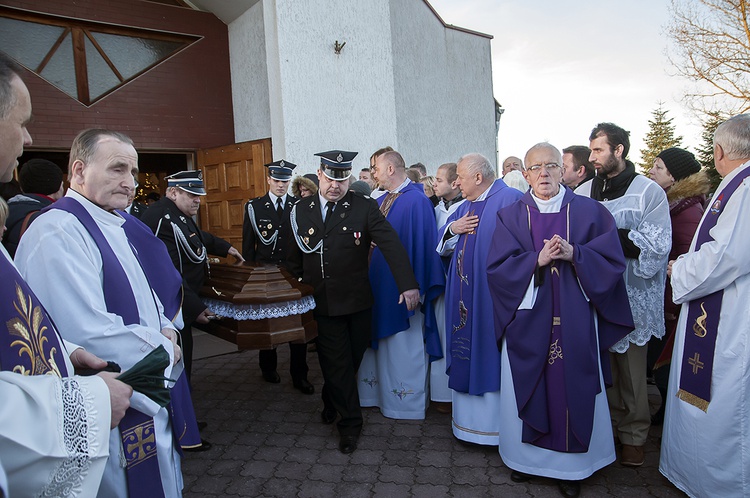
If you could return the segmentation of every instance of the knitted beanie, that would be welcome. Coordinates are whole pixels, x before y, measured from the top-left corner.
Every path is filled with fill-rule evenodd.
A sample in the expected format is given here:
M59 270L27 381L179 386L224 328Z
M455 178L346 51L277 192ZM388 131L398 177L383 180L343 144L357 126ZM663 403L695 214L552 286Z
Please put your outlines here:
M656 156L661 159L676 182L701 170L701 164L697 161L692 153L683 149L674 147L664 150Z
M24 193L29 193L47 195L54 194L59 190L63 180L63 174L61 168L56 164L48 160L40 158L36 158L28 161L19 169L19 183Z

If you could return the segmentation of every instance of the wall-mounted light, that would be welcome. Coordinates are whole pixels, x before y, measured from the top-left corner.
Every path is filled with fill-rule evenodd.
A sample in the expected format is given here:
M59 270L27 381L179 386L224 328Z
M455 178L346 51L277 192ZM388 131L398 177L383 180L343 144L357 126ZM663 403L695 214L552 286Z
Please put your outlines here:
M340 55L341 51L344 47L346 44L346 42L341 43L340 44L338 40L336 40L334 46L334 50L336 55Z

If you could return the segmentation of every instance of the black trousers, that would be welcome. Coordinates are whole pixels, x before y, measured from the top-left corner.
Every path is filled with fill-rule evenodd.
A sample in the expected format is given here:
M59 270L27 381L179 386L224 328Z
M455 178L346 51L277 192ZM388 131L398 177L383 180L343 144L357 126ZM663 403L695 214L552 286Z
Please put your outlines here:
M182 349L182 353L184 368L189 385L191 382L193 347L192 324L191 324L178 331L182 341L180 345Z
M322 399L326 409L334 409L342 416L337 425L340 434L358 436L363 424L357 386L357 371L371 339L371 326L372 312L370 308L362 311L342 316L332 316L314 315L318 325L317 352L324 380Z
M303 343L289 343L290 351L290 372L292 379L297 380L303 379L307 380L308 367L306 362L307 344ZM275 371L277 368L277 352L275 348L274 349L262 350L259 351L259 361L260 367L262 372Z

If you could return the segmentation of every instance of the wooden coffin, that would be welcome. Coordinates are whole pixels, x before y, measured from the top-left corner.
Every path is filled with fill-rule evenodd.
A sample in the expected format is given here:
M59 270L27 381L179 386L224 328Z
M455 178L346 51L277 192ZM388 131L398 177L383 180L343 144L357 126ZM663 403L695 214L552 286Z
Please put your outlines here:
M201 296L209 309L222 317L201 328L216 336L236 344L239 349L270 349L279 344L291 342L300 343L308 342L317 336L317 325L313 318L312 310L314 304L312 287L300 282L284 269L273 265L234 265L211 263L210 276L206 280L202 289Z

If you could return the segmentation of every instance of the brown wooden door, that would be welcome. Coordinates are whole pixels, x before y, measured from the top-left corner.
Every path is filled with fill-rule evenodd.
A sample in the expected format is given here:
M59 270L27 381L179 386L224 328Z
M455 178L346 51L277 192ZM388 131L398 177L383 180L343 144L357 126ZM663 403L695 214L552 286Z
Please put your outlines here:
M205 187L207 194L202 200L200 208L200 228L227 240L241 252L242 244L243 208L246 200L266 194L268 188L264 165L272 162L271 139L264 139L199 150L197 154L198 167L202 170Z

